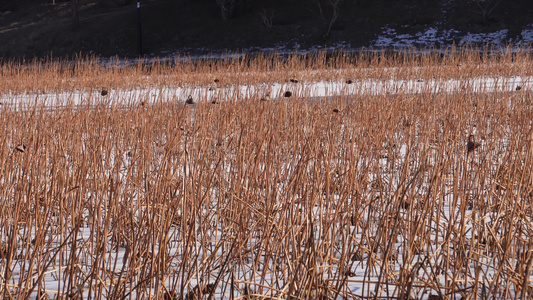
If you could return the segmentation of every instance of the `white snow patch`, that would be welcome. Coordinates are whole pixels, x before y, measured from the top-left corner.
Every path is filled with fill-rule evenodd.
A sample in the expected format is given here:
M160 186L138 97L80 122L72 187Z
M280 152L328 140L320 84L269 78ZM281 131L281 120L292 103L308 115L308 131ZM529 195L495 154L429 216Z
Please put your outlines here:
M528 43L533 43L533 24L531 24L525 29L521 31L522 42L527 44Z
M400 32L393 28L386 26L382 28L382 33L371 43L371 47L378 48L384 47L391 48L403 48L417 46L428 46L439 45L442 47L448 47L454 44L462 45L479 44L486 44L501 45L512 41L516 44L528 44L533 43L533 23L522 30L521 35L515 38L509 36L509 29L504 29L493 32L483 33L462 32L454 29L440 29L434 26L429 27L422 31L417 32L413 34ZM402 26L402 30L407 30L410 26Z
M468 33L463 37L459 43L459 45L472 44L501 44L505 43L507 37L508 31L507 29L503 29L498 31L489 33Z
M420 31L413 34L406 33L402 34L397 33L396 29L385 26L382 32L372 44L373 47L391 47L400 48L425 45L430 46L437 44L444 46L451 46L453 43L453 39L461 32L453 29L447 30L440 30L435 27L430 27L423 31Z

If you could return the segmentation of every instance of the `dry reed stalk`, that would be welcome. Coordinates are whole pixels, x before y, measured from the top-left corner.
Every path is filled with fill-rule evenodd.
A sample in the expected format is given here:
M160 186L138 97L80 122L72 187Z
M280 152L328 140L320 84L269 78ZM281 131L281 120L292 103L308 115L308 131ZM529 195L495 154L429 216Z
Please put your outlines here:
M236 94L223 96L219 105L212 105L199 96L194 106L177 105L169 96L140 107L130 98L111 105L101 100L75 106L71 103L51 111L36 103L24 109L3 108L0 117L3 139L0 143L0 176L3 188L0 192L1 294L10 298L16 293L28 296L57 282L57 296L119 297L214 296L210 287L238 297L333 297L352 294L349 284L360 283L359 297L416 297L429 294L450 297L469 295L524 298L530 286L531 258L529 247L531 200L531 94L516 91L472 92L467 84L462 91L448 93L427 89L419 94L398 93L311 99L311 91L303 87L290 98L260 102L261 93L247 95L249 99L236 99ZM217 85L298 80L302 82L340 78L419 78L423 84L436 76L458 78L488 75L530 75L531 54L480 56L475 51L450 49L449 55L415 54L384 56L366 53L354 58L337 53L327 58L323 52L307 59L294 55L287 58L265 57L179 63L172 67L163 63L106 69L91 59L77 63L50 61L36 69L14 63L5 65L3 90L69 90L75 86L98 90L103 86L118 90L125 87L123 78L132 78L129 86L169 85L179 81L188 85L207 85L218 79ZM470 132L485 138L481 147L467 155L465 144ZM72 79L53 82L68 73ZM347 278L358 271L361 279ZM307 75L299 71L316 69Z

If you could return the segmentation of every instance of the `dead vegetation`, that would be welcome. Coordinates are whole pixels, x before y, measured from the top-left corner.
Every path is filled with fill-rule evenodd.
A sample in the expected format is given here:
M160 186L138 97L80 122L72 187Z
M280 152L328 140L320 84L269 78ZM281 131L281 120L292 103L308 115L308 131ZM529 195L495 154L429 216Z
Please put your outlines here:
M51 110L37 103L24 110L4 106L0 113L2 133L0 159L0 293L5 300L53 294L57 297L192 299L224 298L241 299L322 299L380 297L447 299L463 296L465 300L486 297L525 299L532 295L533 228L531 221L533 199L532 150L533 97L529 89L474 93L466 85L462 91L343 96L323 100L302 96L261 102L263 95L253 95L248 99L217 99L217 105L196 98L191 106L179 98L126 106L104 103L71 105ZM293 57L282 62L276 57L221 61L209 67L207 62L190 62L174 66L154 65L147 74L145 67L107 68L90 61L71 66L63 62L26 65L9 64L2 66L2 91L54 91L79 88L95 89L178 84L223 84L289 81L297 70L316 70L297 74L300 81L337 78L458 78L473 76L530 76L531 60L529 52L489 56L469 51L443 58L434 54L360 57L355 62L341 56L327 59L320 56L309 62Z

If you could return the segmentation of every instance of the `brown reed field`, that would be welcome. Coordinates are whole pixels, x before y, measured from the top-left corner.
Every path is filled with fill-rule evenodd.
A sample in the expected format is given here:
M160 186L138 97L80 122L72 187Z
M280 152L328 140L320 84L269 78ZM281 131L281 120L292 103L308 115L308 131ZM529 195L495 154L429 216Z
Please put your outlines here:
M310 90L290 97L266 97L258 92L243 98L227 96L213 102L197 97L192 105L171 96L161 96L157 101L137 102L105 95L88 103L70 103L52 110L36 102L25 108L3 105L0 114L0 293L3 299L479 299L529 299L533 294L532 276L533 254L533 94L528 88L474 92L468 84L455 91L404 92L313 97ZM0 94L48 93L190 86L219 89L224 86L270 84L277 82L355 81L366 79L427 81L487 77L533 76L533 60L529 49L492 53L465 48L438 52L372 53L349 55L344 53L282 56L271 55L213 60L121 64L120 60L103 64L95 58L2 63Z

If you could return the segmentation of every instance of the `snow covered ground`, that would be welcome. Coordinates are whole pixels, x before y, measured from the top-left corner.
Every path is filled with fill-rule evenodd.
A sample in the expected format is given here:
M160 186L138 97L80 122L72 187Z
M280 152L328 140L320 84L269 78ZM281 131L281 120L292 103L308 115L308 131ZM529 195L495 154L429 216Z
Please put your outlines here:
M402 49L407 48L428 49L443 49L454 46L465 46L469 45L474 46L487 45L497 51L504 49L511 44L515 47L521 47L533 45L533 23L522 29L519 36L515 37L510 37L508 29L502 29L491 32L480 33L464 32L454 29L444 29L440 28L439 24L428 25L424 30L414 32L408 25L397 28L390 26L384 26L381 30L381 34L377 35L370 43L368 47L362 48L355 48L349 43L343 41L331 43L326 45L319 45L303 48L298 42L286 43L280 43L273 47L267 48L244 48L241 53L216 52L211 49L203 48L189 48L181 49L180 52L167 51L168 58L180 53L187 53L191 54L182 57L183 60L194 59L219 58L226 57L239 57L244 54L257 53L295 54L296 52L300 54L314 53L318 51L336 51L341 50L347 52L374 51L380 51L384 49Z
M430 47L436 45L442 48L446 47L472 45L494 45L496 49L502 45L513 43L515 45L527 45L533 43L533 25L531 25L521 31L521 36L517 38L512 38L508 37L508 29L502 29L494 32L482 33L461 32L453 29L445 30L438 29L437 27L430 27L423 31L415 33L399 33L398 30L388 27L382 28L382 33L373 42L371 48L378 48L382 47L387 48L393 47L399 49L409 47Z

